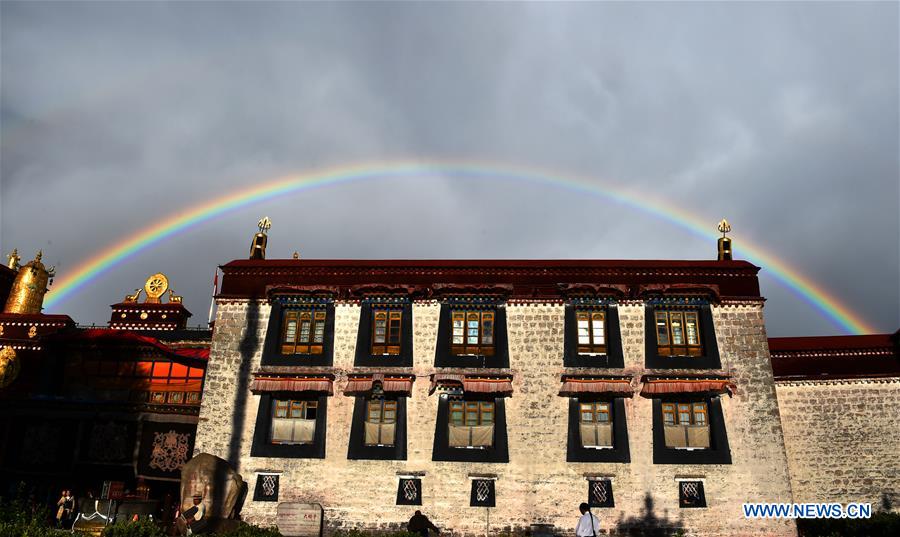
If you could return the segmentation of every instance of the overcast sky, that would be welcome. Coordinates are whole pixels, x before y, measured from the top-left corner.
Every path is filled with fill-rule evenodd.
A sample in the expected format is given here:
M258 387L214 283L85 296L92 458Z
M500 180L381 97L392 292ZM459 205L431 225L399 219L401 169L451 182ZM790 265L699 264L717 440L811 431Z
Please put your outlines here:
M100 249L182 209L283 174L390 159L456 159L498 162L587 178L600 187L621 186L666 200L714 226L723 215L733 222L736 258L741 258L741 237L760 245L832 293L883 333L900 327L900 171L898 167L898 3L530 3L526 4L86 3L1 2L0 9L0 245L4 255L15 246L29 258L40 247L61 276ZM272 217L269 257L344 258L530 258L713 259L717 246L664 219L560 187L522 184L507 178L477 180L444 174L365 181L309 191L231 213L179 235L120 264L52 311L66 313L83 323L107 321L110 307L158 271L166 272L197 322L205 322L214 266L245 256L258 218ZM841 333L771 276L762 267L768 334L778 336Z

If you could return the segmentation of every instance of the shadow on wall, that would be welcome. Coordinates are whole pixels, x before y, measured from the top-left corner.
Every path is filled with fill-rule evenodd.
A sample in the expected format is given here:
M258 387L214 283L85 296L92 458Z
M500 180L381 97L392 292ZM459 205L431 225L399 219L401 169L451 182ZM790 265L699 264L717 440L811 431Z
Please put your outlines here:
M258 302L252 301L247 305L245 331L239 346L240 364L235 385L235 395L232 413L232 425L227 457L227 461L236 472L240 473L240 451L243 440L243 435L248 399L250 376L252 360L259 348L258 333L260 308ZM224 481L216 484L217 490L226 490ZM217 474L217 481L225 478L225 473ZM214 501L221 500L221 495L217 495ZM243 505L243 497L238 503ZM247 481L245 478L245 490Z
M651 494L646 494L644 500L644 506L639 516L633 516L626 518L621 515L610 535L644 537L661 537L683 535L684 527L680 520L669 520L667 511L664 511L661 517L654 514L654 502Z

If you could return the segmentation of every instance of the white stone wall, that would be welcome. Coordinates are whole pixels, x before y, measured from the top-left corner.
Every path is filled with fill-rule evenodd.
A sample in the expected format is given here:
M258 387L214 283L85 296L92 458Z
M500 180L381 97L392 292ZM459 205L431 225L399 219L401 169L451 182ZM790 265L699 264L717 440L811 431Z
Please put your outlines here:
M894 511L900 510L900 393L900 378L827 381L778 382L776 386L795 501L801 502L870 502L877 510L886 498Z
M360 307L349 303L336 306L334 367L338 370L335 393L327 405L326 459L289 459L249 457L259 398L246 391L236 394L235 384L241 373L241 344L246 346L247 303L226 303L219 306L195 450L229 458L236 398L247 398L246 410L239 417L239 470L252 489L242 513L247 521L266 525L274 523L275 503L252 502L252 491L258 471L281 471L280 499L322 503L328 527L384 529L403 527L416 507L395 505L399 473L423 472L423 510L441 529L468 535L527 530L532 523L554 524L560 531L572 532L578 516L577 505L588 497L585 474L611 475L616 508L596 510L605 531L614 532L631 523L655 522L691 535L796 535L792 521L745 521L740 510L742 502L791 502L791 491L761 308L757 305L712 307L723 368L733 375L739 389L735 397L723 396L723 408L733 463L729 465L654 465L652 461L652 401L638 396L626 401L631 463L566 463L568 400L558 396L562 369L564 314L563 305L509 305L507 311L510 366L514 374L514 394L505 401L510 463L431 462L438 396L428 396L428 374L432 373L440 305L426 302L414 304L414 372L418 377L407 405L408 461L346 460L353 399L342 394L346 373L352 371ZM626 373L638 376L644 371L644 307L638 304L618 306ZM496 473L497 508L469 508L470 474ZM708 509L679 509L676 478L689 476L704 478ZM249 338L256 349L244 371L258 370L270 307L259 304L257 329ZM622 369L611 369L610 374L622 374Z

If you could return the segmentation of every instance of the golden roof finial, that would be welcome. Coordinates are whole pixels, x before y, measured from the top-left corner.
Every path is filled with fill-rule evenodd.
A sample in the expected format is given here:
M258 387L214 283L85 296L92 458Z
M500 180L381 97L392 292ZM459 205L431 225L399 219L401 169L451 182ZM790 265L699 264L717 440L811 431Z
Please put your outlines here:
M271 227L271 222L270 217L266 216L258 222L258 226L260 233L266 233Z
M731 226L724 217L719 223L717 227L718 231L722 233L722 237L718 239L718 254L717 259L720 261L729 261L733 259L732 254L731 239L726 236L727 233L731 232Z
M267 242L267 236L266 232L271 228L271 219L267 216L258 221L259 232L254 237L251 246L250 255L249 259L265 259L265 254Z
M7 255L8 264L8 268L15 270L19 268L19 262L21 258L18 254L17 249L14 248L11 253Z
M728 223L727 219L723 218L717 225L718 231L722 233L724 238L727 233L731 232L732 229L730 224Z
M294 252L292 256L293 259L300 259L300 255L299 252L295 251Z
M42 258L42 249L39 249L35 257L34 261L40 262Z

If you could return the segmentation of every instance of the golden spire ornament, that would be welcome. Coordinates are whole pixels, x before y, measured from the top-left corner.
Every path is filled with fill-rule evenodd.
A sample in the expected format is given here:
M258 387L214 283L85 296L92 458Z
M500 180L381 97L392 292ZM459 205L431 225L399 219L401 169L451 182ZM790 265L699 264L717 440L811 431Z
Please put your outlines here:
M248 258L252 260L259 259L265 259L265 254L267 242L267 233L272 224L270 218L267 216L258 221L258 226L259 232L255 235L251 244L250 257Z
M717 229L723 235L718 240L718 261L732 260L732 254L731 239L727 237L727 233L731 232L732 227L724 217L718 224Z
M47 269L41 261L43 252L39 250L34 259L23 266L19 268L14 281L4 308L4 313L30 314L40 314L42 307L42 301L55 274L55 268Z
M21 258L18 254L17 249L14 248L10 254L9 253L7 257L8 265L7 263L8 268L15 270L19 269L19 262Z

